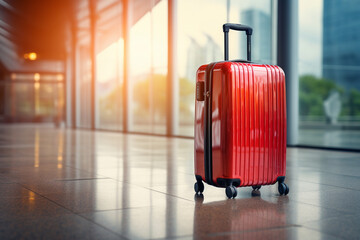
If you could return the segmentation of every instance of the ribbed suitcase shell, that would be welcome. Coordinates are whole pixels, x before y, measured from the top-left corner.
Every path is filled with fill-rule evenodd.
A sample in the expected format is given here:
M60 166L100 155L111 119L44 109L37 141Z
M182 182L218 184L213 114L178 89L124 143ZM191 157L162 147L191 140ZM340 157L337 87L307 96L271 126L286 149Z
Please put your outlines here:
M213 70L211 91L212 99L212 177L214 186L220 186L217 179L240 179L240 186L249 186L274 184L279 176L285 176L286 166L286 111L285 78L283 70L277 66L234 62L218 62ZM205 182L204 155L204 101L196 100L195 107L195 175L201 176ZM197 72L197 82L204 81L206 65L202 65Z

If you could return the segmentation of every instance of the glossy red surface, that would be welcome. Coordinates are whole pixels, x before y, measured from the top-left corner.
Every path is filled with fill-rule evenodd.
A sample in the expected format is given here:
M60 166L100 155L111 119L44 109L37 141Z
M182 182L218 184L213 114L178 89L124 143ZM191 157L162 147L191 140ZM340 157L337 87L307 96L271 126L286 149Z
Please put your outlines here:
M213 70L212 93L212 145L213 167L213 180L216 184L217 178L238 178L242 181L240 186L261 185L272 184L276 182L278 176L285 176L286 162L286 111L285 78L284 72L277 66L227 62L219 62ZM195 106L195 173L205 179L204 168L204 101L196 101ZM206 64L197 70L197 81L204 81Z

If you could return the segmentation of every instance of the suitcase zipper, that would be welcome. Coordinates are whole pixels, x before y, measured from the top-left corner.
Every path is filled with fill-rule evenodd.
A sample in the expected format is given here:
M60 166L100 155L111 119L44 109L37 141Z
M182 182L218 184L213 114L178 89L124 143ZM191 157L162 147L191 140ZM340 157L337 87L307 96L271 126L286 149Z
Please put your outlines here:
M205 95L204 120L204 162L205 176L205 180L208 184L215 185L213 181L213 177L212 154L212 73L215 66L217 62L215 62L208 65L205 72L205 92L204 97Z

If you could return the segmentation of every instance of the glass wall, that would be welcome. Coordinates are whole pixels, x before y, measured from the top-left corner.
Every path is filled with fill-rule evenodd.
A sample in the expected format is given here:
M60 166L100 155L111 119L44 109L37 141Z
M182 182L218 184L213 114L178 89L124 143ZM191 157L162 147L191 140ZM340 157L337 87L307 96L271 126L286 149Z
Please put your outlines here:
M179 135L188 136L193 136L195 77L196 70L200 65L223 59L223 40L222 25L227 21L238 22L251 25L259 31L254 34L254 50L261 46L264 51L254 51L253 55L259 61L267 62L270 57L270 47L264 43L271 43L270 1L263 1L253 4L249 1L244 1L241 5L236 1L229 1L229 10L225 1L185 0L177 2L177 44L178 48L177 67L179 86ZM128 105L130 122L128 131L162 134L166 134L167 70L168 55L167 50L168 35L167 30L168 14L167 10L168 4L166 0L158 1L129 1L129 19L130 23L129 42L129 83L130 88ZM96 128L103 129L122 130L123 117L124 45L122 24L123 18L123 1L109 0L111 1L93 1L96 14L95 33L96 71L95 82ZM91 57L91 41L90 1L82 0L77 3L76 10L77 48L76 52L77 84L77 126L91 128L91 88L92 84ZM230 58L244 58L245 48L244 34L231 33L230 38ZM208 14L214 12L218 14Z
M253 31L251 42L252 46L251 51L252 61L256 63L272 64L276 64L273 55L273 35L277 35L273 31L273 24L272 1L268 0L260 0L256 1L246 0L239 1L235 0L231 0L231 4L228 11L229 17L229 22L240 23L252 27ZM230 33L230 51L229 55L230 59L247 59L246 50L246 34L233 32L235 33Z
M224 59L223 47L224 41L223 37L222 25L227 22L239 23L251 26L254 30L252 38L252 61L270 64L273 63L272 52L272 16L271 7L272 1L267 0L257 1L231 1L228 9L226 1L206 0L183 0L178 2L178 63L179 85L179 123L180 135L190 136L194 136L194 94L197 68L204 64L216 61L220 61ZM229 38L229 59L246 59L246 34L242 33L230 31Z
M12 104L11 108L12 117L21 121L26 120L32 119L35 115L35 96L34 92L36 87L32 84L24 83L17 83L19 84L15 84L11 85Z
M92 65L91 61L90 30L90 10L89 1L85 0L77 1L76 10L76 27L77 31L76 38L76 82L76 113L77 127L91 128L91 88L92 70L91 72Z
M214 1L198 0L196 1L188 0L178 1L178 37L177 41L178 47L178 57L179 95L179 135L194 136L194 111L196 74L197 68L204 64L214 61L218 61L223 59L222 49L223 43L222 25L226 20L226 1ZM217 14L207 14L211 12Z
M97 129L123 130L124 110L124 35L128 37L129 62L128 87L128 132L136 132L162 134L166 134L167 89L168 55L167 51L168 35L168 0L138 1L129 1L128 15L130 30L124 33L123 24L124 8L122 0L94 1L96 16L95 30L96 77L95 75L96 107L95 120ZM360 69L360 55L356 53L360 46L360 23L357 17L360 12L359 5L353 0L349 0L347 4L329 0L315 2L299 1L299 69L300 109L299 144L315 146L349 148L358 148L360 128L360 87L358 78ZM178 122L178 135L192 137L194 120L195 75L198 67L210 62L223 60L223 38L222 25L226 22L246 24L253 28L252 45L252 61L257 63L276 64L276 2L269 0L254 1L246 0L239 1L195 0L178 0L176 5L177 19L176 43L178 48L176 57L179 89ZM89 128L91 124L91 85L92 87L89 5L90 0L78 1L76 12L77 36L76 62L77 88L77 126ZM230 31L229 59L246 59L246 34Z
M96 10L98 16L96 24L96 90L96 105L97 112L95 113L97 125L96 127L102 129L119 130L123 130L123 82L124 50L124 45L122 23L122 2L115 0L111 1L97 1Z
M1 118L6 121L25 122L54 122L58 124L63 120L64 108L64 76L60 73L11 73L1 82L2 96L4 100L4 106L2 106Z
M340 0L306 1L299 1L299 91L300 116L299 143L303 145L343 148L360 148L360 48L360 6L356 0L348 0L345 4Z
M271 1L265 0L254 3L250 1L226 1L185 0L177 2L177 68L179 88L178 123L179 135L193 137L195 82L196 70L200 65L223 59L223 38L222 25L226 22L237 22L250 25L254 28L253 45L253 60L260 62L271 63L272 26ZM129 116L128 132L137 132L162 134L166 133L167 82L168 44L168 4L167 0L153 1L129 1L128 19L130 23L129 40L129 93L128 111ZM94 1L96 15L95 32L96 71L95 81L96 129L123 130L123 111L124 54L123 17L124 7L122 1L110 0L108 1ZM76 64L77 72L77 126L91 128L91 94L92 78L91 73L90 8L89 1L84 0L78 2L76 10L77 40ZM246 50L244 33L230 33L230 58L235 59L244 58Z
M130 90L131 88L129 107L132 121L130 125L129 131L134 132L138 132L166 134L166 91L167 69L167 1L163 0L155 4L155 1L144 1L140 3L135 1L130 4L130 12L132 25L130 32Z

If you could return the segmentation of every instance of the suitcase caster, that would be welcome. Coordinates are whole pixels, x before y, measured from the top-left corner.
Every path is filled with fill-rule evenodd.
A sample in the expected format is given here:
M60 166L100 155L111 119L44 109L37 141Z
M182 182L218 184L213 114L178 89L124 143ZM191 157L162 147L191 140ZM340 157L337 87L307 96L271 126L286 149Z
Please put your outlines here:
M226 195L229 199L234 198L237 196L237 191L236 187L232 186L228 186L228 188L227 186L225 190L226 194Z
M199 181L194 184L194 189L196 194L202 194L202 193L204 190L204 185L202 181Z
M278 177L278 189L280 196L283 195L287 195L289 192L289 187L284 183L285 179L285 176L280 176L282 177Z
M280 195L287 195L289 192L289 187L284 183L278 183L278 190Z
M261 186L262 185L255 185L257 186L252 186L252 189L255 191L260 190Z

